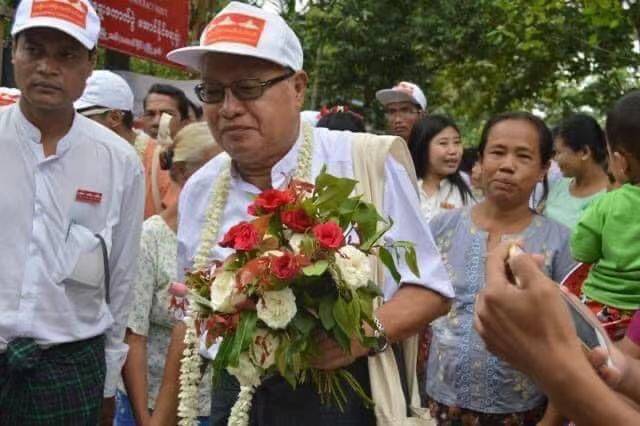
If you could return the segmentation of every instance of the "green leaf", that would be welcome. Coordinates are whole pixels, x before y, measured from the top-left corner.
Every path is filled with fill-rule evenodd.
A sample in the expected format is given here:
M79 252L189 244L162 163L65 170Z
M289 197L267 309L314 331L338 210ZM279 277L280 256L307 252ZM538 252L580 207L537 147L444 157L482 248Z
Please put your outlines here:
M336 177L329 174L324 169L316 179L315 184L315 198L314 203L315 207L322 211L327 212L335 210L347 200L358 182L352 179Z
M362 294L362 296L359 295L357 299L360 306L361 317L370 319L373 315L373 299L370 295L366 294Z
M327 296L322 299L319 306L319 316L322 324L325 330L331 330L335 325L335 320L333 316L333 306L336 300L336 297Z
M375 233L374 233L366 240L361 244L359 248L364 251L370 250L377 241L393 226L393 222L391 218L389 218L389 222L383 222L384 225L380 226Z
M233 348L234 336L230 336L223 338L220 344L215 358L213 362L213 373L214 383L218 380L222 371L224 371L229 364L229 356Z
M316 323L314 319L308 314L304 312L299 311L296 315L292 321L293 326L306 338L310 335L311 331L315 328Z
M417 258L414 243L407 241L395 241L393 244L394 247L401 248L405 250L405 261L412 273L418 277L420 277L420 273L419 268L417 262Z
M234 335L232 349L229 355L229 365L236 367L238 365L240 354L248 348L251 342L252 337L255 335L257 319L257 313L254 311L244 311L241 315L239 323Z
M358 292L361 292L369 295L373 297L383 296L382 290L380 288L374 281L370 280L368 280L367 286L362 288L358 289Z
M351 197L346 200L339 206L338 210L338 214L343 215L353 215L358 207L362 202L359 196Z
M335 320L339 327L350 339L360 335L360 306L358 302L352 298L350 302L345 301L343 298L339 297L336 301L333 307L333 315Z
M334 327L331 332L336 342L344 351L350 352L351 346L351 339L346 335L342 329L338 327Z
M379 247L379 257L391 274L394 280L399 284L401 276L397 269L393 258L390 252L384 247Z
M353 217L353 221L356 222L360 238L362 241L366 241L370 239L375 235L378 228L378 222L383 221L383 219L379 214L373 204L369 203L361 202L355 211Z
M319 260L314 263L310 265L303 268L302 271L305 276L319 276L323 274L327 270L329 263L327 260Z

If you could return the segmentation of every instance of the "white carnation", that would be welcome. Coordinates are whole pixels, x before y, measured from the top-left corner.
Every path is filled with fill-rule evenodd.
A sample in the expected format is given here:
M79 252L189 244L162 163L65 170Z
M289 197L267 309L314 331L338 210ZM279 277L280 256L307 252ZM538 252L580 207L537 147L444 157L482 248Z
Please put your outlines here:
M306 235L301 233L294 233L289 240L289 244L291 248L296 255L301 253L302 243L306 237Z
M249 355L253 362L265 370L275 364L275 355L279 345L279 338L265 329L258 329L252 339L252 343L249 349Z
M237 292L236 285L236 276L235 272L225 271L217 275L210 288L210 296L212 308L217 312L231 313L235 312L235 306L247 298L244 295Z
M246 352L240 355L239 359L239 363L237 367L227 367L227 371L236 378L241 386L258 386L261 381L261 371L252 361Z
M344 282L352 289L356 289L367 286L368 282L371 278L371 265L366 254L354 246L350 245L346 245L335 253L335 264ZM337 282L338 276L335 270L331 267L331 274Z
M290 288L286 288L276 291L267 291L259 301L257 305L257 317L261 320L269 327L273 329L284 329L294 317L297 311L295 296Z

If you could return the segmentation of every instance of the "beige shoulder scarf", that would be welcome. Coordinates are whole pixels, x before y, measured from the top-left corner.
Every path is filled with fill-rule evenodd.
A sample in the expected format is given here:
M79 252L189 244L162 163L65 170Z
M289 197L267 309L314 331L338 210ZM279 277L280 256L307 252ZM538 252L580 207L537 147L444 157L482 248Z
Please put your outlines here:
M375 413L378 426L436 425L435 421L430 416L427 409L421 408L416 370L418 347L418 336L416 335L402 342L410 401L406 402L402 387L399 371L392 348L376 356L368 358L368 363L372 396L375 406ZM406 143L399 137L364 134L354 134L352 141L352 153L355 179L359 182L355 192L363 194L364 199L374 204L381 213L383 211L385 160L389 154L406 169L417 192L417 181L413 164ZM373 269L374 281L382 286L384 282L384 266L376 259L371 260L376 264ZM379 299L378 306L383 302Z

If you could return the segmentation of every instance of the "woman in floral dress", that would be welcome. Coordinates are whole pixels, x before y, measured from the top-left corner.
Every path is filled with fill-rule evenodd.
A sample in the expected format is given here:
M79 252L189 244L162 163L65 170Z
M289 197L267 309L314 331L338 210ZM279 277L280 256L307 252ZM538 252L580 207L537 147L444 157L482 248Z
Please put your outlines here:
M473 328L473 315L476 295L484 286L486 253L505 239L521 240L525 251L544 255L544 272L558 282L575 266L568 249L569 229L538 214L529 208L529 198L534 187L545 175L552 153L552 135L541 119L527 113L508 113L494 117L485 125L479 147L485 199L476 205L441 214L430 222L432 232L451 277L457 297L448 315L432 322L433 336L427 364L428 374L426 390L432 415L440 425L535 425L544 414L545 398L530 379L487 351L481 339Z
M127 342L130 348L123 372L123 380L117 395L117 413L115 422L116 426L131 425L144 425L149 423L162 380L166 354L175 320L169 309L171 297L168 291L169 284L174 281L177 273L177 205L172 205L159 215L150 216L144 223L142 234L137 276L127 330ZM181 187L192 174L220 151L210 133L206 123L195 123L186 126L176 134L174 142L170 149L163 154L163 168L169 170L172 180ZM200 423L207 426L210 404L210 380L203 380L200 389Z

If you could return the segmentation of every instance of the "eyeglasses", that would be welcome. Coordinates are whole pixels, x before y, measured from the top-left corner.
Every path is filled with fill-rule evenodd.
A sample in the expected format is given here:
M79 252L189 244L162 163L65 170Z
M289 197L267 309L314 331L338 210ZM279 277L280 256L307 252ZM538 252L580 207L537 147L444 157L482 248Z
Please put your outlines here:
M384 113L387 118L391 118L395 116L399 116L403 118L410 117L416 114L420 114L420 110L410 107L401 107L403 108L393 109L385 109Z
M295 74L295 71L290 71L285 74L269 80L263 81L259 79L245 79L234 81L227 85L218 82L212 83L203 83L196 85L195 90L196 95L203 103L212 104L219 103L224 100L227 88L230 88L234 96L242 101L259 99L264 93L266 89L276 84L289 78Z

